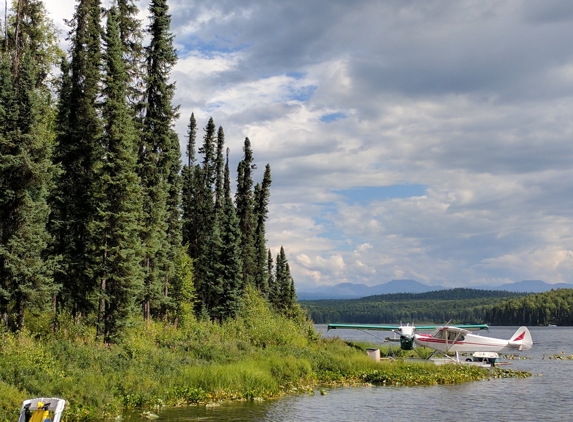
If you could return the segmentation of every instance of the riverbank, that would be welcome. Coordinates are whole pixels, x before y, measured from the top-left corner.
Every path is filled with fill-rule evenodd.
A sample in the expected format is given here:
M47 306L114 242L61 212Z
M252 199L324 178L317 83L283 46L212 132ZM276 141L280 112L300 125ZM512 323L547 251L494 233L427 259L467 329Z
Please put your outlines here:
M49 316L31 317L27 330L18 334L2 333L0 337L0 420L15 421L22 400L33 396L59 396L70 402L64 418L69 422L114 417L129 410L150 409L165 405L182 405L230 400L255 400L275 398L285 394L312 393L317 386L367 383L385 385L419 385L450 384L485 379L494 376L488 369L465 366L438 367L424 363L384 362L379 364L368 358L360 346L351 346L338 339L321 339L315 332L312 324L301 315L290 318L273 313L264 302L256 297L248 297L238 318L221 324L195 320L178 327L165 323L145 323L135 320L120 343L109 346L94 342L95 334L82 323L63 318L59 322L59 331L52 333Z

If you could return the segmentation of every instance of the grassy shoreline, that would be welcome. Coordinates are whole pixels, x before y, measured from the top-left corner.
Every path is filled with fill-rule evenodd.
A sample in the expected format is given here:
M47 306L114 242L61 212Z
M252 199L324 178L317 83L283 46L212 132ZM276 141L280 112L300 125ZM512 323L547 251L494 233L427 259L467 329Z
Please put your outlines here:
M487 369L463 365L436 366L422 362L386 361L378 364L367 357L359 345L352 346L338 339L322 339L315 332L312 324L301 315L289 318L273 313L264 302L256 297L246 298L240 317L220 324L203 321L190 321L176 328L167 323L135 321L120 343L109 346L94 342L94 334L80 322L62 319L57 333L50 331L50 316L32 318L27 330L18 334L0 333L0 421L15 421L22 399L38 396L55 396L64 398L70 403L65 413L65 421L82 421L113 417L131 410L232 400L265 400L289 394L311 393L320 386L365 384L386 385L422 385L451 384L503 376L522 376L522 373L492 373Z

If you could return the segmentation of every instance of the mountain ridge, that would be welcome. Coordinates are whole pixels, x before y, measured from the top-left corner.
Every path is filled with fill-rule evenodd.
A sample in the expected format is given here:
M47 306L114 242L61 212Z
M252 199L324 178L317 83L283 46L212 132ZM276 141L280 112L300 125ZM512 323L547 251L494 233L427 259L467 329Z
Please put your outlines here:
M415 280L403 279L393 279L388 282L370 286L346 282L331 286L322 286L298 292L298 300L344 299L355 299L370 296L395 293L423 293L431 291L451 289L438 285L426 285ZM540 280L522 280L524 281L503 284L498 286L471 286L467 287L484 290L503 290L512 292L531 293L539 293L560 288L573 288L573 284L563 283L550 284Z

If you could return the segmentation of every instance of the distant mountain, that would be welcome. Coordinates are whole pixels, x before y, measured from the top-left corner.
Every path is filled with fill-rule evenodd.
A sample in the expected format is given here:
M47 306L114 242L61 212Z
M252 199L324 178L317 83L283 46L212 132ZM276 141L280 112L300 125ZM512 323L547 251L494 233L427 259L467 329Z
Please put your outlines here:
M368 286L364 284L342 283L332 286L323 286L315 288L311 288L297 292L298 298L300 300L341 299L354 299L369 296L396 293L425 293L431 291L442 290L447 289L442 286L437 285L431 286L420 283L414 280L392 280L388 282L372 286ZM499 286L490 286L470 287L475 289L492 290L502 290L511 292L532 293L539 293L560 288L573 288L573 284L562 283L552 284L547 283L541 280L525 280L520 282L503 284Z
M332 286L323 286L302 291L297 292L298 300L304 300L333 299L353 299L368 296L395 293L422 293L445 289L441 286L429 286L418 282L414 280L392 280L388 282L372 286L368 286L364 284L342 283Z
M552 290L552 289L567 288L573 288L573 284L562 283L550 284L545 282L541 280L525 280L520 282L504 284L494 288L498 290L503 290L515 292L524 292L539 293Z

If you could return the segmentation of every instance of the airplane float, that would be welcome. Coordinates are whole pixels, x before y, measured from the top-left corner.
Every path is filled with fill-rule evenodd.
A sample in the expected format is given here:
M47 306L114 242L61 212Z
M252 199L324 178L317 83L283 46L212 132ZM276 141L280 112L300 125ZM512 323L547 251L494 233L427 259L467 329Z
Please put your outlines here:
M470 332L490 328L485 324L452 326L448 325L440 326L420 326L416 327L408 324L399 326L377 325L345 324L329 324L327 329L347 329L391 331L399 335L400 349L407 350L413 350L415 345L427 347L434 350L430 358L437 352L447 353L456 352L456 360L459 361L459 352L504 352L529 350L533 344L530 332L527 327L520 327L509 340L500 339L473 334ZM416 331L429 331L434 330L430 333L419 333ZM386 341L396 341L387 336Z

